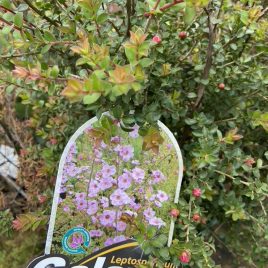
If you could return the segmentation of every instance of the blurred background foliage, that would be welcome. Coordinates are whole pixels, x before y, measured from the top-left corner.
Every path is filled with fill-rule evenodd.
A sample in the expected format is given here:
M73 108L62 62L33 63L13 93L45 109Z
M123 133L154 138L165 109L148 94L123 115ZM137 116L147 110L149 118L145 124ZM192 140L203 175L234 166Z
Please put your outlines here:
M166 239L146 244L146 250L162 261L170 260L178 266L191 267L251 267L266 268L268 261L268 201L268 155L267 142L268 120L268 90L267 1L249 0L236 1L226 0L160 0L139 1L133 0L66 0L44 1L38 0L0 0L0 130L1 144L12 146L20 157L20 173L18 178L6 178L2 173L0 184L0 237L0 267L24 267L35 256L42 254L59 158L69 138L79 126L93 116L109 110L120 121L123 128L129 130L136 123L140 125L143 135L147 135L159 118L174 132L184 154L185 171L173 246L169 249L159 250ZM194 198L192 189L201 189L201 198Z

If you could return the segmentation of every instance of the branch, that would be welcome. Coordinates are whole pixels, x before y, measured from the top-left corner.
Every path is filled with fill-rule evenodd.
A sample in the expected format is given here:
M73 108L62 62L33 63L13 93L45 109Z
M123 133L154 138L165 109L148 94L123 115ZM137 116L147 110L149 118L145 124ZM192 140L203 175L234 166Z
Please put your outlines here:
M117 33L120 37L121 35L121 34L118 28L114 23L113 21L109 20L108 19L108 23L112 24L111 25Z
M157 0L154 6L152 11L148 13L145 14L145 16L149 16L148 20L147 20L145 28L145 31L146 33L150 25L151 20L153 15L153 10L154 12L157 8L161 0Z
M10 25L8 26L13 26L13 28L19 31L23 31L23 30L16 26L12 23L11 23L0 17L0 21L1 21L5 24Z
M206 62L201 79L203 80L207 80L208 79L210 70L212 66L213 58L212 60L213 52L213 47L215 40L216 24L214 28L213 25L211 21L211 15L207 9L205 9L205 13L206 12L208 17L209 37L209 41L208 45L206 58ZM194 105L194 109L196 109L200 106L205 90L205 85L201 84L198 86L197 99Z
M175 0L171 3L167 4L160 8L160 12L161 10L162 12L174 6L183 2L185 1L183 0Z
M144 15L149 18L148 19L145 27L145 31L146 33L148 29L154 12L157 8L158 7L161 0L157 0L155 5L151 11L144 14ZM175 0L171 3L169 3L161 7L159 10L163 12L168 9L176 5L184 2L184 0Z
M0 10L1 10L12 13L12 14L16 14L14 11L7 8L1 5L0 6ZM26 23L30 23L28 24L33 27L26 26L25 27L31 30L33 30L33 28L31 28L36 26L34 25L33 24L29 22L23 17L23 21Z
M126 32L125 37L129 37L130 36L131 24L132 7L132 2L131 0L127 0L126 4L127 14L127 28Z
M36 13L48 22L53 25L57 27L58 25L59 24L55 21L51 19L44 14L43 13L43 12L39 10L39 9L34 6L30 0L24 0L25 3L28 4L29 7Z
M214 170L216 171L214 172L229 178L233 180L236 180L236 178L226 173L222 172L218 170ZM252 183L244 181L240 180L239 180L241 184L243 184L247 186L248 186Z
M41 53L42 52L30 52L26 53L15 54L9 55L0 55L0 58L5 59L19 57L27 56L32 55L37 55Z

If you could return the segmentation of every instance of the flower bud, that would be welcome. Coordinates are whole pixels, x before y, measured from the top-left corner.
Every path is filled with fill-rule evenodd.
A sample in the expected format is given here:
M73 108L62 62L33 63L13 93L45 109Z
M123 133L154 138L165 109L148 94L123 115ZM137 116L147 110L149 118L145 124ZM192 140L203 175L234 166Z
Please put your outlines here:
M161 41L162 41L160 37L156 35L156 37L155 35L152 39L153 42L157 44L161 43Z
M39 195L38 198L39 203L42 204L45 202L46 202L47 198L47 196L43 195Z
M192 191L192 195L197 198L199 198L200 197L202 192L200 188L194 188Z
M189 252L185 250L186 251L183 251L179 257L179 260L183 263L189 263L190 261L190 259L191 257Z
M192 218L194 222L200 222L200 218L201 218L199 214L195 213L197 214L194 214Z
M178 218L180 214L180 211L177 209L173 208L170 212L170 215L174 218Z

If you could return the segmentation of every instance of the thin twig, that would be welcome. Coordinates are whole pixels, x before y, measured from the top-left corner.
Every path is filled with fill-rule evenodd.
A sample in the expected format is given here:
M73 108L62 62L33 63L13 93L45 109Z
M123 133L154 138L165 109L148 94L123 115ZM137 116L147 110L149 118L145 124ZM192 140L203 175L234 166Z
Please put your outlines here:
M119 30L117 26L115 25L113 21L109 20L108 19L108 23L112 24L111 25L117 33L120 37L122 35Z
M236 178L230 175L218 170L215 170L215 172L219 174L227 177L233 180L236 180ZM252 183L240 180L240 183L245 185L248 186Z
M190 199L189 203L189 207L188 218L189 222L187 226L186 235L186 243L190 242L189 241L190 224L192 209L192 200Z
M231 118L223 119L215 121L214 122L215 124L220 123L232 121L237 119L237 117L233 117Z
M162 12L176 5L184 2L184 0L175 0L171 3L169 3L161 7L160 9Z
M188 57L192 52L196 46L198 42L199 41L195 41L193 45L189 51L182 57L178 60L181 61L183 61L188 58Z
M260 203L260 204L264 213L265 216L267 216L267 213L261 200Z

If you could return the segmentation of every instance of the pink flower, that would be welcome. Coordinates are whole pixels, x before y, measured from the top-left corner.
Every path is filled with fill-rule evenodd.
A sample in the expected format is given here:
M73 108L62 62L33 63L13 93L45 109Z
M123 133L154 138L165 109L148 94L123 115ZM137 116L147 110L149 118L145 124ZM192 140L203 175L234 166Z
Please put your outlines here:
M119 222L115 223L115 227L117 231L122 232L126 230L127 224L126 223L122 221L117 221Z
M93 200L91 201L89 201L88 204L87 214L89 215L93 215L97 213L98 209L98 205L97 201Z
M121 142L121 138L119 136L115 136L111 138L111 142L113 143L117 143L116 144Z
M107 164L104 164L102 168L102 176L104 177L108 177L112 176L116 173L116 169L114 165L111 165L111 166Z
M129 136L133 138L138 138L139 136L139 127L137 124L133 127L133 131L129 133Z
M158 35L156 35L152 38L152 42L156 43L157 44L161 43L162 40L161 39Z
M104 243L105 246L109 246L113 244L114 243L113 238L108 238Z
M103 231L99 230L91 230L90 232L90 236L93 237L101 237L103 235Z
M64 212L69 212L70 210L69 206L64 206L63 209Z
M77 210L78 210L82 211L86 209L87 205L87 204L86 200L79 200L76 205L77 207L76 206Z
M160 202L164 202L168 200L170 198L168 196L164 191L158 190L158 192L156 196Z
M130 187L131 185L132 179L130 175L131 174L125 173L122 174L122 175L118 177L118 184L119 188L123 189L124 190Z
M152 176L153 178L152 183L155 184L159 183L164 180L165 180L165 177L161 171L157 170L153 171L152 172Z
M71 241L70 247L75 249L76 248L77 248L82 245L84 241L83 242L83 238L80 234L79 236L74 235L72 238L72 243Z
M187 251L183 251L179 257L179 260L183 263L189 263L190 261L190 253Z
M120 189L115 190L111 195L110 198L112 205L116 206L120 206L128 204L132 201L131 200L127 194L122 190Z
M114 222L116 217L116 213L115 211L105 210L101 216L99 218L100 222L103 226L110 227L112 226Z
M114 243L118 243L126 240L126 237L122 235L115 237L113 240Z
M172 149L173 145L171 144L167 144L167 149L170 150Z
M132 146L128 145L124 146L120 146L116 148L115 147L115 151L118 151L119 155L122 159L124 162L128 162L129 160L133 158L134 154L134 148Z
M114 182L116 181L111 177L105 177L107 178L103 178L100 180L99 187L102 190L106 190L112 187Z
M82 192L80 193L76 193L75 198L75 199L78 203L80 200L85 200L86 197L86 193Z
M143 214L147 220L149 220L155 216L155 211L151 208L146 208L148 209L144 210Z
M149 223L150 225L158 227L159 229L163 226L165 226L165 224L163 220L159 218L155 217L153 219L152 217L149 221Z
M144 179L145 175L145 171L143 169L136 167L132 170L132 176L134 180L138 183L142 183L142 182Z
M101 204L103 208L105 208L109 207L109 199L106 197L101 197L100 200L100 204Z
M199 198L200 197L202 192L200 188L194 188L192 191L192 195L197 198Z

